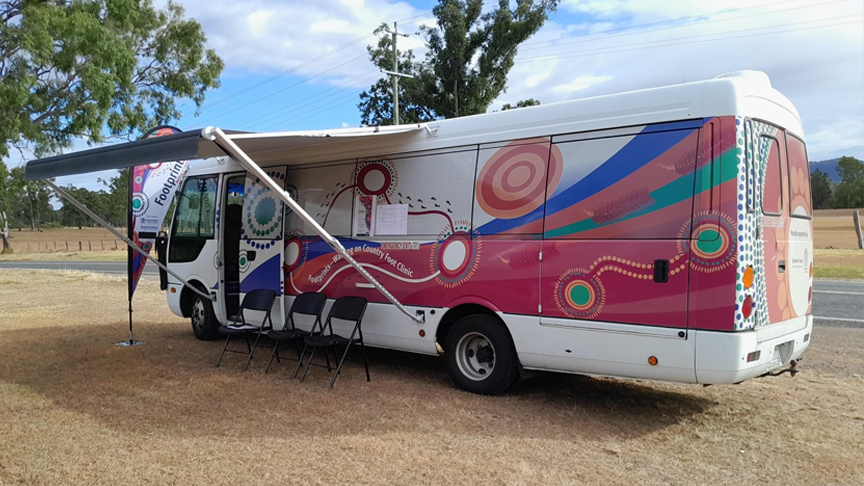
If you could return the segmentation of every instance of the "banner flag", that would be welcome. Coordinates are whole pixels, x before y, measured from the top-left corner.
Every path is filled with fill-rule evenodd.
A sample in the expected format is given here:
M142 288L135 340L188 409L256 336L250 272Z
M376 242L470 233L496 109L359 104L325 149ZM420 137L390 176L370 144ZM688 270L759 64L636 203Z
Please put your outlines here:
M149 254L153 246L164 219L188 167L188 161L151 164L134 167L131 176L130 186L131 204L131 239L141 248ZM137 252L133 252L131 263L131 272L130 299L142 274L147 259ZM160 126L149 133L145 138L151 138L179 133L182 131L177 128L168 126Z

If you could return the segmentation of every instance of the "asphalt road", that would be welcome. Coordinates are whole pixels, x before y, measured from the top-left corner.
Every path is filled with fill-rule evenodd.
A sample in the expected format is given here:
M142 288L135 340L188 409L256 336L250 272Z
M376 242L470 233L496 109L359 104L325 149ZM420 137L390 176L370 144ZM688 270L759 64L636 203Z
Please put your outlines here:
M815 324L820 326L864 328L864 281L819 280L814 282L814 294L813 311L816 318ZM5 261L0 263L0 270L17 268L22 269L68 269L90 271L126 275L126 262L74 262L54 261L20 262ZM158 269L153 265L147 265L144 270L144 276L158 276Z

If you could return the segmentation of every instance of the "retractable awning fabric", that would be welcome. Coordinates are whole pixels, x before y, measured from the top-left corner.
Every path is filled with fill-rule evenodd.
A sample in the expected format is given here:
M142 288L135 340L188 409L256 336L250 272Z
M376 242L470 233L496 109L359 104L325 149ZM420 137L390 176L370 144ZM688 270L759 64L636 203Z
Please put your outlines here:
M25 175L28 180L41 179L181 160L201 159L226 155L223 149L213 142L202 136L203 130L177 134L112 145L30 161L25 166ZM425 129L425 125L389 127L372 127L311 131L256 133L229 131L224 132L240 149L254 159L257 154L276 151L287 151L318 145L375 137L396 137L413 133Z
M56 156L28 162L25 167L25 176L28 180L39 179L150 164L228 155L248 171L253 174L339 254L364 278L403 313L417 323L425 323L425 314L421 311L412 312L400 302L358 262L349 254L339 240L330 234L253 160L252 156L274 151L286 151L303 147L370 137L395 137L413 133L425 129L425 125L382 127L320 131L260 133L225 132L216 127L208 127L199 132L187 132ZM119 234L104 221L95 218L99 224ZM59 194L72 200L70 195L60 189ZM157 262L160 267L169 272L168 268ZM133 247L138 246L127 240L127 244ZM193 286L181 279L188 288ZM149 260L157 261L146 254Z

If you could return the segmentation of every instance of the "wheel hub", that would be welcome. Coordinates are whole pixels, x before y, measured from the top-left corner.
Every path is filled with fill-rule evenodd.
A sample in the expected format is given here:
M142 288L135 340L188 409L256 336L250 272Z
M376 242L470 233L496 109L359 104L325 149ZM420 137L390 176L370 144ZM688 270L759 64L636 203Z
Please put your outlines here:
M495 350L493 345L485 335L477 332L472 332L464 335L457 344L456 349L456 362L462 374L469 379L476 381L481 381L489 377L493 371L495 366Z

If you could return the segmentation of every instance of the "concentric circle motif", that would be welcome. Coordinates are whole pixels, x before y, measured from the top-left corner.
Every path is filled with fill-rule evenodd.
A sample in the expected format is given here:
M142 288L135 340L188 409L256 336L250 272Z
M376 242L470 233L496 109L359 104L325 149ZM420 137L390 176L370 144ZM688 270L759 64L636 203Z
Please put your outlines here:
M514 142L497 150L484 165L478 177L476 187L476 196L478 203L487 214L496 218L513 219L527 214L541 206L545 200L546 194L554 191L560 181L563 167L563 157L557 146L551 145L548 139L539 138L526 141Z
M239 258L238 260L240 272L246 272L249 268L251 264L247 254L246 250L241 250L239 253Z
M440 233L430 258L430 265L432 273L437 273L436 280L440 285L449 288L453 288L469 280L476 271L479 261L480 251L482 247L482 242L477 233L467 221L456 221L454 231L450 231L449 227Z
M591 276L583 269L570 269L559 277L554 287L554 298L557 306L562 313L573 318L592 319L601 313L605 300L605 289L602 283L597 277Z
M287 273L293 272L297 270L307 261L308 253L308 246L301 237L296 236L290 238L286 241L283 253L284 259L283 269Z
M277 201L267 186L260 185L260 180L256 178L254 182L247 182L246 198L244 202L245 216L244 227L241 231L242 239L255 249L268 249L282 239L281 233L282 219L282 201ZM285 175L278 172L268 172L269 176L276 180L284 180Z
M398 174L392 162L386 159L374 158L365 158L360 160L355 171L354 179L358 189L362 194L387 198L394 197L398 183Z
M161 163L155 163L151 164L148 164L147 167L151 170L155 170L160 168L163 164Z
M133 195L131 204L132 208L132 212L133 216L138 217L144 214L147 210L149 206L149 198L145 193L141 192L134 192Z
M724 269L736 262L736 230L732 219L724 214L719 216L715 214L700 213L692 222L685 223L679 235L680 239L678 244L679 252L688 254L688 259L692 268L700 272L711 273ZM686 236L689 230L690 236Z
M143 182L143 177L139 175L140 176L136 176L134 179L135 184L141 185Z

